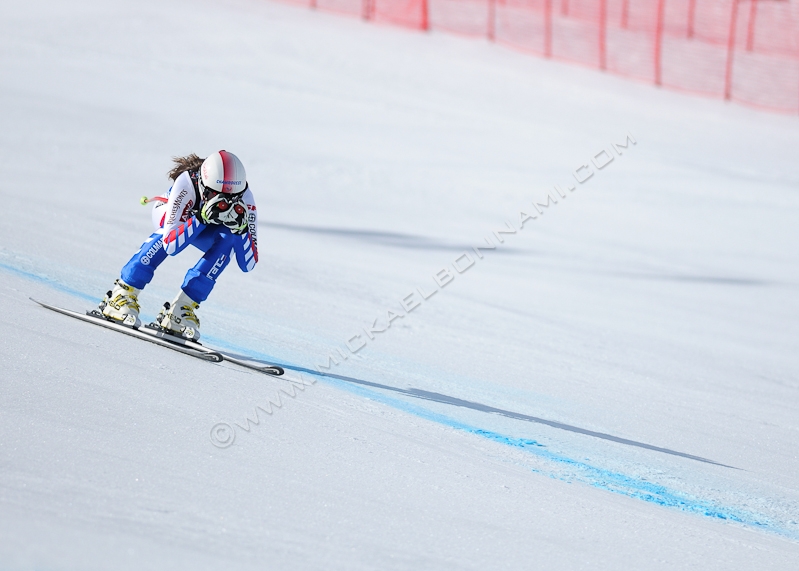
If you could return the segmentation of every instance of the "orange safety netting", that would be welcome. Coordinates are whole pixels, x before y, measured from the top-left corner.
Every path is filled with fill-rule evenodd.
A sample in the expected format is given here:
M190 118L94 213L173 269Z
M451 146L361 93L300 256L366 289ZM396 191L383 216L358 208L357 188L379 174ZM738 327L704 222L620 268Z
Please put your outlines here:
M799 0L294 0L316 9L353 14L363 18L423 29L437 29L479 36L548 57L575 62L672 88L720 97L779 111L799 113Z

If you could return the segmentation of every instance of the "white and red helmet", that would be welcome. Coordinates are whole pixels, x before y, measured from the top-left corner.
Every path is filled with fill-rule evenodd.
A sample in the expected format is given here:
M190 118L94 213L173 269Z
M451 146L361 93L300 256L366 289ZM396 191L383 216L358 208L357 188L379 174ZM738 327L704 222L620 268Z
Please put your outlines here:
M239 159L233 154L224 150L221 150L212 154L205 159L200 169L200 176L201 184L205 189L226 194L236 194L246 190L247 184L245 168Z

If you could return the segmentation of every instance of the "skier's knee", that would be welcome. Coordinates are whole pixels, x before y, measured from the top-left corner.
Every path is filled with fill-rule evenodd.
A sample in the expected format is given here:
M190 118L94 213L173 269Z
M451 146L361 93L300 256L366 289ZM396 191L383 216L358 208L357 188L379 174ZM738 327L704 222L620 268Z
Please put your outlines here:
M181 289L193 300L197 303L201 303L205 301L211 292L215 284L215 280L194 270L190 270L188 273Z

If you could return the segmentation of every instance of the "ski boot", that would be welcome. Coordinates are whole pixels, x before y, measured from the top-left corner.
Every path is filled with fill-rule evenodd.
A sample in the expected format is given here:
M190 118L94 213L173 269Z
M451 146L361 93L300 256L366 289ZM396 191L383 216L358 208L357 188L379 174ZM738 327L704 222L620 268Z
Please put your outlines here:
M200 337L200 322L195 312L199 308L199 304L195 302L181 290L178 295L172 303L166 302L156 318L156 323L163 329L172 334L194 341L198 341Z
M137 297L141 290L133 287L127 284L121 279L117 279L112 290L108 291L105 297L99 305L99 309L103 316L126 325L138 328L141 324L139 313L140 308Z

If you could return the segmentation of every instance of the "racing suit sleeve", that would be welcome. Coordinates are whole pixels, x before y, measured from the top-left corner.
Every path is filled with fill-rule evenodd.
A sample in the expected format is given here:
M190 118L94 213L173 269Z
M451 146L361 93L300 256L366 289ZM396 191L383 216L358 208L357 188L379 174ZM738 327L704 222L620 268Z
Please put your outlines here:
M235 236L234 249L238 265L243 272L249 272L254 268L258 260L257 237L257 211L253 194L248 188L244 193L243 200L247 209L247 224L248 230L242 234Z
M186 248L205 227L196 216L192 216L192 211L198 199L195 189L188 172L183 172L175 181L169 192L166 204L162 208L164 213L163 218L163 224L160 230L167 254L174 255Z

